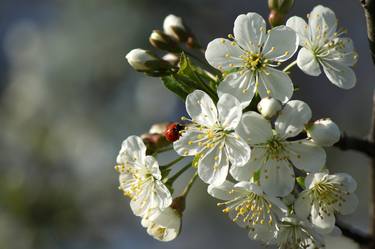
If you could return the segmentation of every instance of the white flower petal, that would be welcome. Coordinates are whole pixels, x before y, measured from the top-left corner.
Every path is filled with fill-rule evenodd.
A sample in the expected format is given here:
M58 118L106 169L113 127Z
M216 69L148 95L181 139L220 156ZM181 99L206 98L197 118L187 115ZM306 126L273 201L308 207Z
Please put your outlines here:
M299 169L303 170L307 172L317 172L325 165L326 159L326 154L325 150L321 147L311 142L305 140L296 141L292 142L286 144L289 158L295 167Z
M153 208L157 208L159 204L158 201L157 196L156 199L153 190L153 186L152 181L150 181L142 185L142 190L141 192L137 194L136 198L131 200L130 205L131 208L135 216L142 216L149 210Z
M223 151L222 144L218 144L200 159L198 163L198 175L205 183L210 184L215 186L220 185L225 181L227 176L229 167L229 163L228 159Z
M263 196L263 192L261 188L255 184L248 181L241 181L237 183L234 186L235 189L242 190L242 191L255 193L256 195Z
M261 45L263 45L264 41L266 37L266 24L264 18L258 14L250 12L246 15L242 14L237 17L234 24L234 31L233 29L235 39L242 48L247 50L253 53L258 53Z
M268 200L282 211L284 215L288 212L288 207L285 205L283 201L282 201L278 198L277 197L267 196L267 200Z
M134 136L130 136L125 140L123 141L121 150L117 158L117 163L121 164L126 162L130 160L131 161L136 161L140 164L144 164L145 157L146 153L146 147L141 138L133 135Z
M239 135L246 140L246 142L252 145L265 143L273 136L272 129L270 122L258 113L250 111L251 112L244 113L240 123L236 130Z
M264 151L265 150L254 147L251 151L251 156L249 161L244 166L240 167L231 166L230 173L235 180L240 181L248 181L252 178L253 174L261 168L263 164L261 159L262 159L264 155Z
M235 184L227 180L222 184L217 186L211 185L208 186L207 192L212 196L217 199L224 200L231 200L235 196L234 193L229 192L233 189L234 185Z
M263 50L263 54L264 58L274 61L284 62L292 57L297 50L299 43L299 39L295 31L289 27L283 26L278 26L273 28L268 32L266 40L264 44Z
M292 168L287 162L282 160L278 161L272 160L268 160L265 164L261 169L260 182L262 188L265 193L269 195L274 197L278 196L282 197L287 195L293 190L295 182L295 176Z
M312 188L318 183L322 181L322 179L327 177L329 175L326 173L314 173L312 174L308 174L305 179L305 186L307 189L311 189Z
M299 195L294 204L294 209L298 217L304 220L307 219L310 214L311 210L311 200L310 196L307 191L305 192L303 192Z
M170 192L166 186L160 181L155 181L155 188L154 186L155 194L155 198L157 198L158 206L158 207L162 209L167 207L171 205L172 201L172 197Z
M200 90L196 90L189 94L186 99L186 108L188 113L193 120L198 123L205 126L210 127L216 124L218 120L217 117L217 110L215 105L211 98L204 92Z
M231 133L231 134L226 135L225 142L225 150L227 154L227 156L232 165L232 166L239 167L243 166L249 161L251 152L250 147L245 141L245 140L236 134Z
M306 48L301 48L298 54L297 59L297 64L300 69L305 73L312 76L317 76L321 74L321 71L319 63L316 57L311 50L310 50Z
M292 82L289 76L285 72L269 67L268 66L265 70L258 73L258 77L259 85L257 90L262 99L270 96L284 103L290 99L293 94L294 87Z
M286 25L287 26L291 28L298 34L299 38L299 44L302 46L304 46L305 42L308 41L309 37L309 32L308 25L305 21L305 20L300 17L296 16L293 16L287 20Z
M327 234L331 232L334 228L335 222L335 217L333 213L328 214L320 209L317 205L313 204L311 211L311 220L313 225L322 233Z
M221 95L217 104L217 107L219 118L220 123L224 130L230 131L235 129L238 125L241 120L242 113L242 109L239 102L234 96L228 94L225 94Z
M205 143L204 142L208 139L206 134L200 131L196 130L191 130L187 129L178 140L173 143L174 150L180 155L185 156L192 156L197 154L201 152L204 148L205 147L199 146L199 142Z
M356 83L356 76L353 70L347 66L338 62L332 61L322 60L323 69L328 79L335 85L341 88L346 89L350 89L354 87Z
M349 192L351 193L355 191L357 188L357 183L354 178L350 175L346 173L339 173L332 175L340 178L340 184L342 184L344 189Z
M154 238L160 241L168 242L176 238L180 232L181 224L181 218L175 209L169 207L159 211L149 217L150 223L149 221L147 232Z
M358 201L359 202L357 197L355 194L351 193L351 194L343 196L343 198L346 200L340 203L342 204L335 207L340 214L344 215L348 215L354 212L356 209L358 205Z
M330 9L321 5L317 5L312 11L309 16L309 27L311 31L311 36L318 46L322 44L327 40L332 39L337 29L337 19L335 13Z
M288 102L280 113L275 123L275 128L278 135L284 138L297 136L304 128L304 125L310 120L312 115L310 107L306 103L302 101L297 100L293 100Z
M232 73L226 76L222 82L219 85L217 90L219 97L226 93L230 94L237 98L240 102L242 109L246 108L250 103L254 95L256 90L255 85L255 75L251 71L247 71L243 74L237 73Z
M161 173L159 167L159 165L156 159L152 156L146 156L145 164L145 168L152 174L155 179L160 180L161 180Z
M335 46L334 51L330 50L330 55L329 53L328 57L333 59L340 63L341 63L348 66L353 66L358 60L358 54L354 51L354 47L352 39L348 38L343 38L339 37L341 38L334 38L334 43L339 45Z
M239 57L245 52L237 45L232 45L230 41L226 39L221 38L217 38L209 43L206 50L205 55L206 59L210 65L218 69L226 71L231 69L234 67L241 67L245 61Z
M277 234L277 231L275 226L267 225L256 224L250 228L249 231L248 235L250 239L255 240L259 240L267 244L272 244L275 242L275 238Z

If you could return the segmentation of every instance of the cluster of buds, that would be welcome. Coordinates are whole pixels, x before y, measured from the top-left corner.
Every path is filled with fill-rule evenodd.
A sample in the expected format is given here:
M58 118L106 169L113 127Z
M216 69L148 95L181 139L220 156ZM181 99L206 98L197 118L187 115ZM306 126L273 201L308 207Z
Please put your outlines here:
M126 58L128 62L136 71L143 72L150 76L156 77L160 77L172 74L176 71L180 55L183 50L180 44L184 44L189 48L196 49L200 49L201 47L195 36L187 25L183 22L182 18L171 14L166 17L163 24L163 31L159 30L153 30L149 38L149 43L155 48L168 53L161 57L150 51L142 49L134 49L127 54Z

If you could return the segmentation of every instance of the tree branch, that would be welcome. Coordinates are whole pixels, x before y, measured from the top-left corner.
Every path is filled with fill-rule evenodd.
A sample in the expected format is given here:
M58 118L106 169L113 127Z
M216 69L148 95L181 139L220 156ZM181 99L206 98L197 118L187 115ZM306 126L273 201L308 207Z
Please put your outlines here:
M342 234L346 237L350 238L355 241L362 246L367 246L372 243L372 236L364 233L339 221L337 221L336 225L339 227L342 232Z
M375 0L360 0L361 3L364 10L367 26L367 34L369 42L370 52L371 50L371 56L374 63L375 65Z
M342 150L352 150L360 152L370 157L370 158L374 158L375 156L375 143L367 139L363 139L346 135L347 134L343 133L339 141L334 146Z

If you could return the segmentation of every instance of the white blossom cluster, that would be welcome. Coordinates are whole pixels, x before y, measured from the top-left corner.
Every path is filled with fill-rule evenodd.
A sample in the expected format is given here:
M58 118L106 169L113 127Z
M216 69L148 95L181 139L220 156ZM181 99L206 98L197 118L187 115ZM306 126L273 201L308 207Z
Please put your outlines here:
M120 188L126 196L130 198L130 207L135 215L142 217L142 225L146 228L148 233L156 239L164 241L169 241L175 238L179 232L181 224L181 214L176 210L171 207L172 201L171 193L162 181L162 178L158 163L154 157L146 155L146 146L140 137L136 136L129 136L123 143L116 161L118 165L114 166L119 173Z
M179 137L173 144L173 148L181 157L193 157L192 167L196 168L199 178L208 185L208 193L219 201L218 205L235 223L248 230L250 238L283 249L324 248L326 237L339 233L335 223L335 216L350 214L355 210L358 201L355 195L356 181L346 173L330 174L326 168L326 149L340 140L340 130L334 122L327 118L312 121L312 111L306 102L292 99L294 87L289 70L295 64L308 75L317 76L323 72L332 84L344 89L350 89L356 84L356 78L352 68L358 58L350 38L342 37L344 31L338 31L336 17L332 9L319 5L308 15L308 21L296 16L289 18L286 24L268 30L264 19L256 13L240 14L234 22L233 36L215 39L209 43L205 52L205 57L209 64L220 71L222 80L218 83L216 100L203 90L195 90L186 96L186 111L190 117L185 119L184 129L179 132ZM146 147L139 137L131 136L124 141L117 162L116 168L120 174L120 187L131 200L130 205L135 215L143 217L142 223L150 234L161 241L169 241L178 235L181 223L181 214L171 207L172 199L170 191L163 180L158 164L152 156L146 155ZM279 67L298 53L296 60L283 70ZM172 35L176 35L176 30L168 26L171 16L163 28ZM261 99L254 109L249 108L256 95ZM175 26L184 29L184 23L175 16ZM143 56L135 58L129 53L127 58L132 64Z

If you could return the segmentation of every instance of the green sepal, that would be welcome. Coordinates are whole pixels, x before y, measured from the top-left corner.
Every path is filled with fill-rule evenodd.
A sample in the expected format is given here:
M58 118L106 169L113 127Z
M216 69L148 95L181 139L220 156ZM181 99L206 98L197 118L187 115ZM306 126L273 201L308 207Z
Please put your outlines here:
M182 82L176 79L174 75L168 75L170 76L165 76L161 78L165 87L171 91L184 100L185 100L187 95L195 90L192 88L188 86Z
M260 180L260 173L261 173L259 169L258 171L254 172L252 178L254 182L258 183Z
M305 189L305 178L300 176L296 178L296 181L299 186L303 189Z

